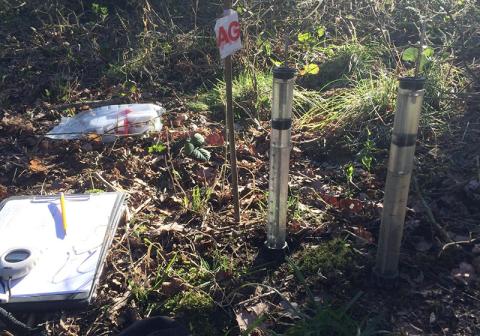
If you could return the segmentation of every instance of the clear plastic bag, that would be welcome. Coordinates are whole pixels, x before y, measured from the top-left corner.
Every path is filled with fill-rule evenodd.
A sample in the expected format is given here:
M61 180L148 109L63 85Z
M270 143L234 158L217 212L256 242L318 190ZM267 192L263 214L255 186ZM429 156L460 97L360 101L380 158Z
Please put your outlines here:
M163 107L155 104L124 104L105 106L86 111L81 112L73 117L62 118L60 124L54 127L46 136L53 139L63 139L68 140L81 138L86 135L91 133L102 135L102 140L106 142L114 140L116 136L141 135L150 132L157 132L161 130L162 124L160 119L165 110Z

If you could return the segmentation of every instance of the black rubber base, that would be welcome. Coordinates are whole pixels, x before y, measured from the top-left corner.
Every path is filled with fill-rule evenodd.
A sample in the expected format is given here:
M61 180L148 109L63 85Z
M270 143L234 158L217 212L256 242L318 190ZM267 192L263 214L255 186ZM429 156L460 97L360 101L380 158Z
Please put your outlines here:
M262 249L259 252L265 261L270 262L281 262L285 261L285 258L288 250L288 246L286 242L284 246L284 247L280 249L273 249L268 247L266 242L265 242Z

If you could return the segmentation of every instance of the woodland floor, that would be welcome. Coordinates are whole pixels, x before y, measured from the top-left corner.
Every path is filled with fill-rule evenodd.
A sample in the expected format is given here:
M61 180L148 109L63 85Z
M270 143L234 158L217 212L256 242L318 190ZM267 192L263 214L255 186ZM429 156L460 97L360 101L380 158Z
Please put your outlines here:
M223 123L211 120L211 115L188 112L182 98L164 102L167 109L162 133L144 138L119 139L109 145L96 140L52 141L41 136L59 120L54 107L46 103L24 106L24 110L4 110L0 123L0 155L1 161L0 198L16 195L50 194L62 191L81 193L93 189L126 191L128 198L128 221L119 228L109 255L96 300L90 308L79 312L46 313L36 314L34 319L53 335L103 335L120 330L136 319L164 312L161 302L192 285L185 282L184 268L163 273L158 267L167 268L168 261L175 258L180 265L199 265L201 259L213 261L216 254L227 256L226 267L210 270L212 277L196 287L209 293L215 302L208 320L208 328L195 330L197 334L238 333L236 318L255 319L259 315L267 316L256 333L262 334L261 328L281 332L286 329L291 316L285 301L299 307L305 306L309 289L317 302L342 306L361 293L349 312L356 321L375 321L375 330L384 330L400 335L480 335L480 242L473 239L479 235L480 209L479 163L480 121L478 106L470 106L468 114L452 117L448 134L432 134L430 139L420 139L417 144L416 187L412 184L401 258L401 276L396 289L379 288L370 275L374 261L386 168L387 148L379 149L372 172L357 169L353 185L347 181L342 167L350 154L342 145L342 136L321 137L294 129L290 187L296 199L288 227L289 256L296 260L306 246L321 244L339 237L353 246L353 261L344 271L305 278L304 282L298 280L286 264L267 264L258 255L265 238L265 193L268 187L269 124L265 122L258 128L238 121L237 147L240 172L242 226L233 225L230 188L225 179L228 173L223 146L208 146L213 155L207 164L184 156L173 143L196 130L215 143L222 135ZM209 201L195 211L182 200L191 197L188 191L195 185L215 185ZM169 147L166 154L149 154L147 149L159 139ZM433 220L459 244L446 245ZM141 299L134 285L155 288ZM178 312L178 319L190 324L188 316Z
M18 319L36 324L49 335L115 335L135 321L157 315L169 315L188 327L194 335L375 335L480 335L480 145L478 1L424 1L239 1L235 6L242 19L243 50L235 55L234 77L237 151L241 205L241 225L234 224L222 102L222 71L212 31L215 16L222 12L221 3L192 1L191 7L175 1L30 1L0 0L0 199L21 195L123 191L127 196L126 220L118 227L93 304L81 311L18 313ZM426 18L429 57L424 65L428 86L421 119L400 260L400 276L396 286L381 285L372 275L380 223L397 77L413 73L413 62L400 56L419 41L419 17ZM271 262L262 252L267 214L269 131L270 69L283 58L285 41L293 42L286 58L300 70L296 91L302 99L293 123L288 208L288 250L285 262ZM96 106L136 102L160 103L166 108L161 132L143 137L120 137L110 144L90 135L81 140L57 141L43 136L64 117ZM196 133L204 135L210 160L200 161L185 154L184 142ZM367 149L369 162L366 166L360 154Z

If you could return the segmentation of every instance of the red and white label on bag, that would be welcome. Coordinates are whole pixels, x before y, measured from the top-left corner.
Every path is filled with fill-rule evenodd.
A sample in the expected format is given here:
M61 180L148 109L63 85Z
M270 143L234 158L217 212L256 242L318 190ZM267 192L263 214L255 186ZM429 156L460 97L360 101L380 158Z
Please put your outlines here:
M238 19L238 15L236 11L229 9L231 10L226 11L226 15L216 21L215 30L217 45L220 51L220 55L222 59L232 54L236 51L241 49L242 47L240 36L240 25Z

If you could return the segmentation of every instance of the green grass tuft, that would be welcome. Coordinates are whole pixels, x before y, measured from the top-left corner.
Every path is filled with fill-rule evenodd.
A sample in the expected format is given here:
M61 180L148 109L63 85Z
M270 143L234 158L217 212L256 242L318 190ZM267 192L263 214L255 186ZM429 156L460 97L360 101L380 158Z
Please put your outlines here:
M344 88L335 90L316 102L312 102L313 106L306 113L302 115L298 122L299 126L315 130L323 130L327 127L331 130L337 128L341 128L349 124L354 127L354 123L366 122L376 119L390 119L393 115L394 105L397 82L396 78L392 74L383 73L376 77L371 77L367 79L362 79L355 82L353 87Z

